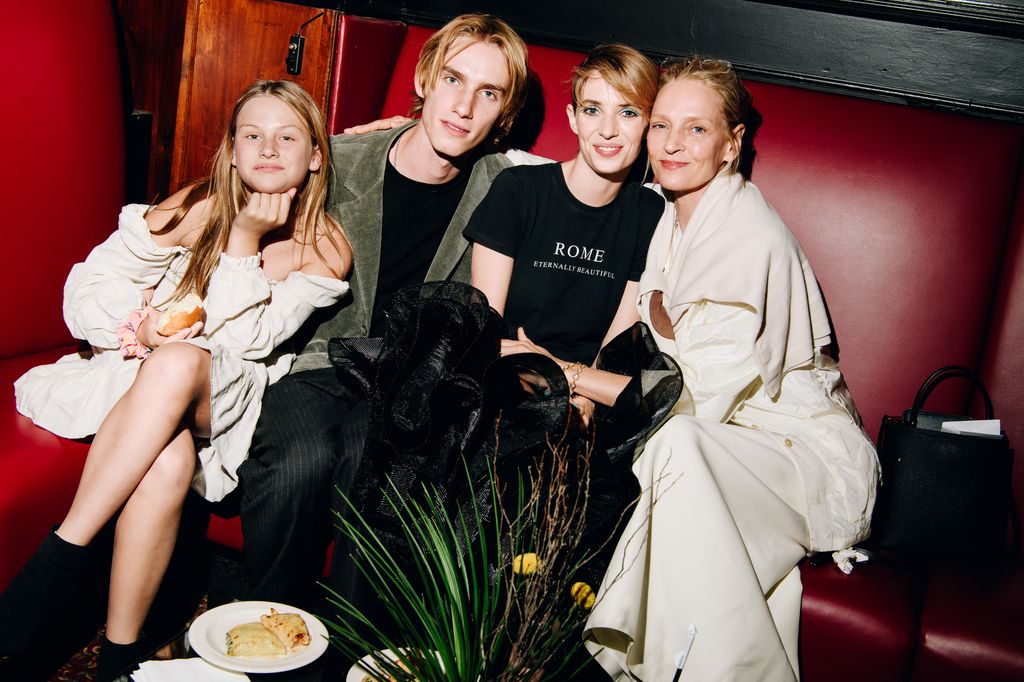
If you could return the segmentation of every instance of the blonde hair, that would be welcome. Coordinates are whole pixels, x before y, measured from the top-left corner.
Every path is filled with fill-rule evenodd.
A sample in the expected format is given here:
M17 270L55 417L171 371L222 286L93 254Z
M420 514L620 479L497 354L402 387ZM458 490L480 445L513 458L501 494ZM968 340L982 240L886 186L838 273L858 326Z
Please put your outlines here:
M453 55L449 54L457 41L464 38L468 39L467 45L477 42L489 43L498 47L504 55L509 71L509 86L498 117L494 125L498 132L495 141L507 134L526 99L528 80L527 54L526 47L521 37L503 20L487 14L464 14L453 19L431 36L422 47L415 71L415 77L418 88L425 96L434 88L446 63ZM411 112L412 116L422 111L424 98L417 94Z
M331 267L317 243L323 237L338 251L338 243L332 232L341 226L325 210L331 170L330 142L322 113L314 100L301 86L289 81L270 81L257 81L242 94L233 106L227 127L212 161L211 174L192 186L168 223L158 234L165 234L179 224L194 205L204 199L209 199L210 208L208 221L192 247L191 258L181 281L171 298L178 299L191 291L205 298L211 276L227 243L233 221L249 200L251 192L243 183L232 163L232 159L238 116L244 105L256 97L265 96L275 97L288 106L298 117L309 135L313 148L321 153L320 169L308 173L292 202L294 218L292 238L304 247L309 245L320 260Z
M573 108L577 107L581 99L584 86L588 79L597 76L603 79L631 105L639 108L645 117L649 118L659 86L658 69L652 61L637 50L622 44L606 44L595 47L579 65L574 69L572 81Z
M745 123L750 109L752 97L728 61L704 58L694 56L670 61L666 63L661 76L661 86L676 80L700 80L717 93L722 104L722 113L728 127L729 135L738 126ZM730 165L730 172L736 172L740 163L740 150L738 150Z

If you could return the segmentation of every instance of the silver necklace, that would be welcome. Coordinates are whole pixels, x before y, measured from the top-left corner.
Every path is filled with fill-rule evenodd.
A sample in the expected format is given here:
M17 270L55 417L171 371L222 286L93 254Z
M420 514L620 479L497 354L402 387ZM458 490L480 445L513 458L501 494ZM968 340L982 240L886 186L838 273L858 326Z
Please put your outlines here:
M399 147L406 131L403 131L398 137L393 148L393 157L392 164L396 170L398 169L397 165L399 154Z

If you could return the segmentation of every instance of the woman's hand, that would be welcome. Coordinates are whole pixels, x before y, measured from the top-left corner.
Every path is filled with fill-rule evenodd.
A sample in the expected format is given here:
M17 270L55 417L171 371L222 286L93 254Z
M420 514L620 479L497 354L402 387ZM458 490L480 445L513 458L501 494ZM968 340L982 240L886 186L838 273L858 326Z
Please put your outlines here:
M231 256L240 257L255 255L259 250L259 241L264 235L285 224L290 216L291 202L297 191L295 187L281 193L253 193L247 204L238 214L233 221L225 253Z
M590 422L595 410L595 403L587 397L578 394L574 394L570 399L570 404L577 412L584 426L589 426Z
M502 339L501 344L500 356L504 356L525 353L536 353L547 356L561 366L565 363L554 356L544 348L536 344L529 339L522 327L519 327L517 333L518 338L515 340Z
M148 348L155 349L168 343L182 341L197 336L203 328L203 321L198 321L188 328L182 330L170 336L164 336L158 332L159 320L159 312L150 315L140 324L135 337Z
M651 295L649 301L649 315L652 325L657 333L664 338L671 339L675 339L675 335L670 318L663 304L663 292L659 291L654 291Z
M552 359L565 373L570 391L574 394L573 404L579 411L584 423L588 423L594 409L593 401L608 406L614 405L619 395L629 382L630 377L613 373L577 363L568 363L554 356L548 351L530 340L521 326L518 330L516 340L502 340L500 354L504 356L520 353L539 353Z
M410 122L411 118L399 115L396 115L386 119L381 119L365 124L344 128L342 132L345 134L354 134L359 135L372 132L392 129Z
M535 353L543 355L551 359L561 368L568 364L553 355L543 347L531 341L521 326L517 331L518 338L514 340L502 340L500 354L504 356L522 353ZM595 403L585 396L573 393L569 401L572 408L576 410L584 426L588 426L595 410Z

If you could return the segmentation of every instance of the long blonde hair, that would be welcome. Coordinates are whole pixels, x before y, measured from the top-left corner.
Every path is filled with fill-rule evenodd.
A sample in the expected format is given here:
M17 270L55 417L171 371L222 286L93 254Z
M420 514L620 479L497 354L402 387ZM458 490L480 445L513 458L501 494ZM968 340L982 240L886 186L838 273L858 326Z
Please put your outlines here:
M296 114L305 127L314 149L319 149L323 159L317 171L310 171L293 200L294 223L292 238L304 248L309 245L320 260L334 271L317 242L322 238L326 239L336 251L340 248L333 234L334 229L341 229L336 220L325 211L331 171L330 144L323 116L317 104L305 90L291 81L277 80L256 82L243 93L233 106L229 122L213 159L210 175L192 186L168 223L158 234L164 234L176 227L195 204L209 198L210 209L207 223L191 248L191 258L185 272L171 298L178 299L192 291L205 299L211 276L227 243L233 221L249 200L251 192L242 182L232 161L238 115L243 106L255 97L270 96L278 98Z

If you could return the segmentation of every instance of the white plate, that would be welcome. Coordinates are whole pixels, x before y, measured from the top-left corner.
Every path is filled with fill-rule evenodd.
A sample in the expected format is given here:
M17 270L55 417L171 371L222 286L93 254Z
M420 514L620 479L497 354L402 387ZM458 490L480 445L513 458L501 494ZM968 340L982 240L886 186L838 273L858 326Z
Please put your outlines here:
M369 654L363 657L350 668L344 682L363 682L364 678L372 672L378 670L376 663L372 655ZM379 653L392 661L397 661L397 656L389 649L385 649Z
M248 601L226 604L205 612L195 619L188 632L189 645L198 655L211 664L233 671L259 673L281 672L298 668L313 662L325 652L328 646L327 629L314 615L292 606L271 602ZM258 622L261 615L269 614L271 607L282 613L298 613L306 623L310 633L311 641L307 647L299 652L272 659L262 659L232 656L227 656L225 636L230 629L243 623Z

